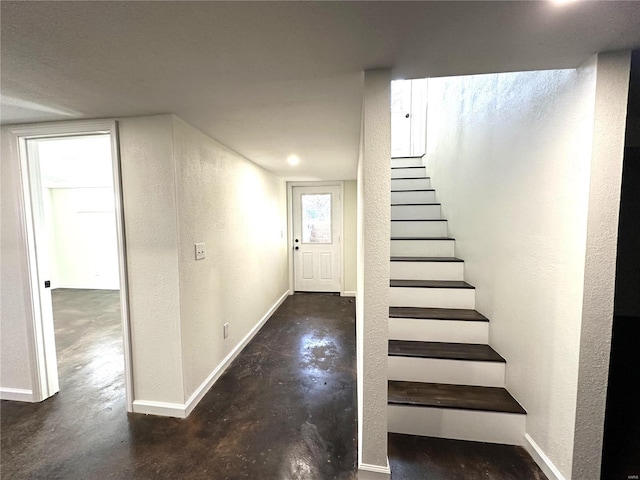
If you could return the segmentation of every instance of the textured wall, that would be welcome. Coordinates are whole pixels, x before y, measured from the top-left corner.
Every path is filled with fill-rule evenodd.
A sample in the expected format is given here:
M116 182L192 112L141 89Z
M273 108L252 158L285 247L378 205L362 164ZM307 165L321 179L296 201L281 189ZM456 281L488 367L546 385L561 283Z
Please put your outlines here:
M573 463L573 479L599 479L600 470L613 316L618 225L628 89L629 85L630 52L600 53L597 58L597 71L591 178L589 201L580 355L580 360Z
M120 142L127 259L134 390L134 400L151 401L183 404L184 400L180 322L177 220L175 194L176 190L172 135L173 119L171 114L123 119L120 123Z
M27 331L27 322L31 317L31 306L28 294L29 281L24 231L20 207L21 201L21 182L18 163L11 155L9 130L6 126L1 129L0 200L0 327L0 388L32 390Z
M477 310L490 318L490 342L507 360L506 385L528 411L527 432L566 477L570 478L579 355L579 348L594 89L594 62L581 69L500 74L434 79L429 81L427 157L429 171L452 236L456 238L457 255L465 260L465 277L477 290Z
M186 400L288 289L286 183L182 121L174 116L174 150L176 169L180 279L180 307L185 395ZM206 242L207 259L195 261L194 248L195 242ZM229 338L223 339L223 324L229 322Z
M358 252L358 285L357 300L359 307L357 311L360 341L361 369L358 373L361 378L360 399L362 403L360 417L359 460L361 464L383 467L387 465L387 368L390 230L390 70L374 70L365 72L364 85L362 152L358 173L358 221L359 225Z

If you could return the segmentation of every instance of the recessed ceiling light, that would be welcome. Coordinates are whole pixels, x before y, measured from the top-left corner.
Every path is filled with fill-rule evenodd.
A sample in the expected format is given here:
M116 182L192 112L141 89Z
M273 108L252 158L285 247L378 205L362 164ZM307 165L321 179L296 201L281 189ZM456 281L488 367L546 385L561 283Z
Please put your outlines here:
M551 2L559 6L560 6L578 1L579 0L551 0Z
M291 165L294 166L298 164L300 161L299 157L296 155L291 155L287 158L287 162Z

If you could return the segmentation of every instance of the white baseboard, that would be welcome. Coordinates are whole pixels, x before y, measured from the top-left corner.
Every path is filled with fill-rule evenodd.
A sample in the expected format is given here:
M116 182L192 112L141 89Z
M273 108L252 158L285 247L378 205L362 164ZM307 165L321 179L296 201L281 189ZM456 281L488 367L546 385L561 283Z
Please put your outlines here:
M390 478L391 472L388 460L388 457L386 461L386 466L374 465L371 464L359 463L358 468L358 480L387 480Z
M343 291L342 293L341 291L341 296L346 297L355 297L356 295L356 291Z
M26 402L34 403L33 392L32 390L24 389L8 388L0 387L0 400L8 400Z
M287 290L263 316L259 321L210 374L205 380L195 391L186 402L186 416L188 416L230 364L250 341L277 309L291 293Z
M137 400L133 400L133 412L136 413L172 417L181 418L186 418L186 409L184 404L174 403Z
M523 445L526 450L549 479L550 480L565 480L565 478L537 444L527 433L523 436L525 440Z
M84 285L62 284L55 284L51 286L51 290L61 289L88 290L99 290L118 291L121 289L117 286L88 286Z
M134 400L133 405L133 412L146 414L182 418L186 418L193 410L200 401L226 369L242 350L262 327L275 311L291 293L287 290L269 309L257 323L210 374L205 380L194 392L186 402L185 404L159 402L140 400Z

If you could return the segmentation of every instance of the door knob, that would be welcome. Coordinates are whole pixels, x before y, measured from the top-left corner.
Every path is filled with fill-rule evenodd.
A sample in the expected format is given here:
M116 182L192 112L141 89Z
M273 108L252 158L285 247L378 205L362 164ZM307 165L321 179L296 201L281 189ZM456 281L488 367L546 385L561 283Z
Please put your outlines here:
M295 246L295 250L299 250L299 246Z
M409 118L410 116L410 115L408 112L405 116L405 118Z

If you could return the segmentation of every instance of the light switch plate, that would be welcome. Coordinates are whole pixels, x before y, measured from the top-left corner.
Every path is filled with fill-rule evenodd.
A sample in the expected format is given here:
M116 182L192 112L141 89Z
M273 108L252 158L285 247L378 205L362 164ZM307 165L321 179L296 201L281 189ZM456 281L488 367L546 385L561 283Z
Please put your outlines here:
M196 243L195 246L195 256L196 260L201 260L206 258L206 247L205 243Z

